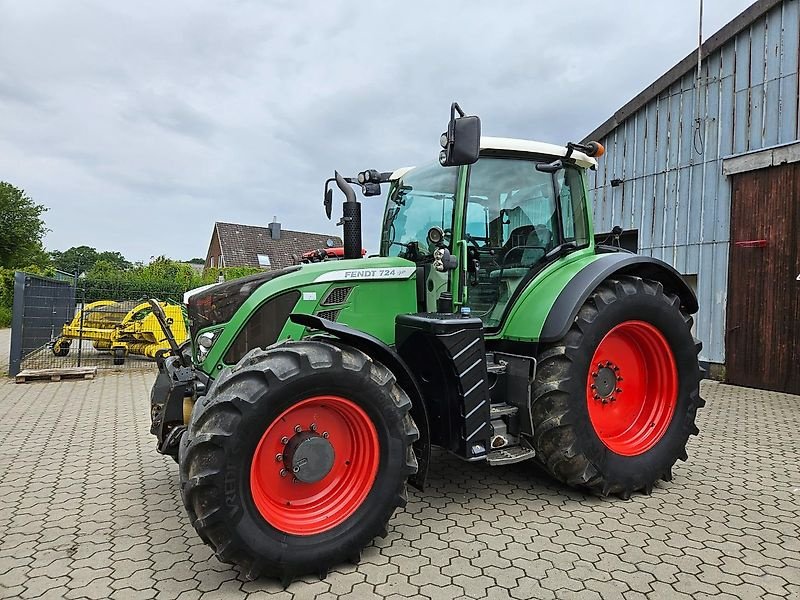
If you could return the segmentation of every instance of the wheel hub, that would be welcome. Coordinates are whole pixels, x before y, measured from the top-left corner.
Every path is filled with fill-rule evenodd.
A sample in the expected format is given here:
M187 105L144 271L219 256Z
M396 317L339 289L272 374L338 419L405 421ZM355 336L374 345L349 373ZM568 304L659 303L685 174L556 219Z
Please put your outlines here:
M609 360L604 363L598 363L595 371L591 372L591 387L594 399L604 403L611 402L616 400L615 393L620 393L622 390L619 385L623 378L619 375L620 368Z
M334 464L335 456L334 448L328 439L312 431L296 433L288 442L283 457L285 468L301 483L315 483L321 480L329 474Z

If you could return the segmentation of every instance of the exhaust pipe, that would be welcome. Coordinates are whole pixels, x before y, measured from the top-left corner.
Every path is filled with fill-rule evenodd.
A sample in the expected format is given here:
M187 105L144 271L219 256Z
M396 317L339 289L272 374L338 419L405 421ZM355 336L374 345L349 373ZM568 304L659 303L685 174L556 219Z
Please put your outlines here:
M357 201L355 192L348 182L336 170L335 177L337 185L346 197L346 201L343 204L343 214L342 218L344 246L344 258L349 259L362 258L361 209L361 204Z

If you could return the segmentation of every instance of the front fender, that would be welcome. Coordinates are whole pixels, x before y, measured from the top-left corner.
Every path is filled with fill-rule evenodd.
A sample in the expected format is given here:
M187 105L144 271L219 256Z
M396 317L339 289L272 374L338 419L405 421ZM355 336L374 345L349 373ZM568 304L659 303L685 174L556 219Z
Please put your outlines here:
M418 472L409 478L409 483L423 491L430 461L431 448L430 439L430 423L427 407L416 379L407 364L393 348L373 336L344 325L314 315L294 313L289 316L293 323L328 333L345 343L363 352L392 371L396 378L397 382L410 398L412 403L411 414L419 430L419 438L414 446L418 464Z

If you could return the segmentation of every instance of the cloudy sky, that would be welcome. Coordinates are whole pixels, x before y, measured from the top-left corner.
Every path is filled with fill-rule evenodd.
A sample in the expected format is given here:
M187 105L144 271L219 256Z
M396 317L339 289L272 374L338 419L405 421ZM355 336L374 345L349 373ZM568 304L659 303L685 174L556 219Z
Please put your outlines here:
M322 210L322 184L335 168L353 174L364 167L383 170L435 160L452 99L481 117L485 134L563 142L581 138L696 46L698 0L577 2L505 1L310 2L277 0L92 2L88 1L0 0L0 178L26 190L38 202L47 205L48 250L84 244L103 250L118 250L134 261L162 254L181 259L205 255L214 221L267 224L275 215L285 228L336 233ZM706 0L704 29L708 36L749 5L749 0ZM381 211L379 198L364 199L365 243L374 251Z

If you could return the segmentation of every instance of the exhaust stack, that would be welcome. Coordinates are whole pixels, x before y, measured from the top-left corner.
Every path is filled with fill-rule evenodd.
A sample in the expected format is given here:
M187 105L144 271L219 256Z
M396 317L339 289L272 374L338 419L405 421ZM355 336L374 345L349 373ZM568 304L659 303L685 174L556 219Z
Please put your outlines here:
M362 258L361 208L361 204L357 201L355 192L348 182L336 171L335 176L337 185L346 197L343 207L343 215L340 224L343 224L344 258L347 259Z

